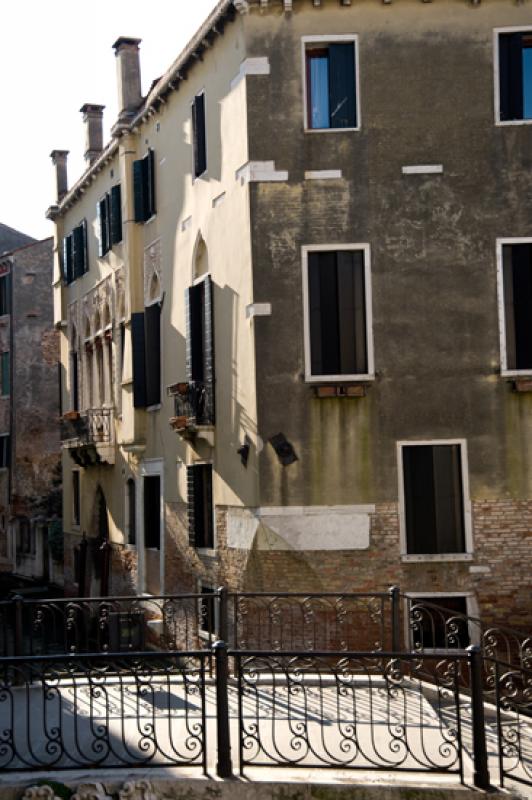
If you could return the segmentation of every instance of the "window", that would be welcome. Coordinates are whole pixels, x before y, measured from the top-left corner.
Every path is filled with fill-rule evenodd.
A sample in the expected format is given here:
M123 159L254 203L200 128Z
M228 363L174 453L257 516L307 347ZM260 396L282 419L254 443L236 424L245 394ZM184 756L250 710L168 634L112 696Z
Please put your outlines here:
M200 635L205 634L209 637L216 635L215 590L202 584L201 589L201 597L199 601L199 625Z
M132 546L136 546L136 485L134 479L130 478L126 484L126 523L127 543Z
M197 384L199 390L201 394L201 402L196 409L197 424L214 424L215 418L215 392L214 388L215 374L214 341L213 285L211 277L207 276L186 291L186 369L187 381Z
M80 277L88 271L87 227L86 220L83 220L72 232L63 239L63 276L66 283L68 284Z
M498 253L498 273L499 296L501 310L501 366L503 372L532 372L532 328L530 321L532 310L532 239L527 242L499 242Z
M140 312L131 314L131 324L133 367L133 382L134 408L144 408L157 405L161 402L161 359L160 346L161 308L160 303L156 302L152 305L146 307L144 313Z
M73 526L78 527L80 526L81 497L80 488L80 473L77 469L72 472L72 495L73 499L72 504L72 522Z
M134 204L135 222L143 223L149 220L156 213L155 190L155 159L153 150L149 149L146 155L141 159L133 162Z
M160 533L161 511L161 487L159 475L153 475L144 477L144 547L147 549L155 549L160 550Z
M11 454L10 449L10 434L0 434L0 468L10 468L10 458Z
M99 237L99 256L102 257L116 244L122 241L121 189L119 184L111 188L111 193L106 193L103 198L99 201L97 206L100 236Z
M203 92L195 96L192 106L192 123L193 143L194 165L194 177L196 178L202 175L207 169L206 134L205 103L205 93Z
M356 37L343 36L331 37L307 37L303 38L304 56L304 91L306 111L305 128L312 130L343 129L355 129L359 127L357 104L357 57L356 53L357 43Z
M471 548L466 548L465 484L464 448L460 443L447 443L406 443L400 446L401 459L400 470L402 481L403 524L406 543L406 555L464 554Z
M11 299L10 282L11 278L10 274L0 276L0 316L10 314L11 308Z
M200 549L214 549L214 541L213 508L212 485L212 464L197 464L187 468L187 493L188 515L189 541L190 546Z
M498 38L499 98L498 96L499 121L515 121L532 119L532 30L524 31L500 32Z
M346 380L373 376L373 362L370 318L371 314L369 259L369 250L368 246L337 249L316 246L303 248L303 265L306 381Z
M79 410L79 364L77 351L71 351L70 356L71 375L70 378L70 402L71 410L75 411Z
M468 613L467 600L465 596L450 595L438 595L417 597L409 596L408 602L411 639L411 646L416 649L465 649L471 644L471 640L467 618Z
M1 363L1 396L8 396L10 393L10 352L5 352L0 355Z

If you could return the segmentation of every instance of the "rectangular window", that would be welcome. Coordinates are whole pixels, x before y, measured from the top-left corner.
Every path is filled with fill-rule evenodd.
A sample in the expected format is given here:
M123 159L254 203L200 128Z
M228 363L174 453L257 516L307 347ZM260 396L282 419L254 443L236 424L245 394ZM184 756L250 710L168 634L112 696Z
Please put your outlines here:
M193 141L194 163L194 177L199 177L206 171L207 167L206 134L205 101L205 93L203 92L195 96L192 106L192 121Z
M10 468L10 434L0 434L0 468Z
M72 525L78 527L80 526L81 497L80 488L80 473L77 469L72 472L72 494L73 498L72 511Z
M11 299L10 284L11 278L10 274L0 276L0 316L6 315L10 314L11 308Z
M161 356L160 349L161 337L160 333L161 325L161 310L160 303L157 302L152 305L145 308L145 344L146 352L145 356L146 376L146 404L148 407L158 405L161 401Z
M498 34L499 100L499 121L515 121L532 119L532 30L527 31L502 32Z
M411 646L416 650L437 649L465 649L471 644L471 640L467 618L468 612L466 596L452 596L437 595L430 597L415 597L409 596L408 602L411 639Z
M156 212L155 189L155 158L153 149L149 149L143 158L133 162L134 204L135 222L143 223L149 220Z
M144 476L144 547L147 549L155 549L160 550L161 498L160 495L161 490L160 475Z
M209 275L186 291L185 303L186 307L186 375L188 381L196 384L200 393L201 403L195 408L197 424L212 425L215 421L215 376L214 321L214 289L212 280Z
M10 393L10 352L5 352L1 354L1 396L8 396Z
M63 276L66 284L70 283L80 277L88 271L87 223L85 219L63 239Z
M370 297L369 248L340 250L303 247L303 273L305 304L305 327L306 379L310 381L331 380L345 380L371 376L373 371L370 323Z
M187 467L187 493L189 540L190 546L200 549L214 549L214 541L213 508L212 483L212 464L199 464Z
M321 37L305 37L303 41L305 69L306 128L312 130L343 129L354 129L358 127L357 90L356 38L339 36L326 41Z
M532 327L530 323L532 311L532 242L521 242L517 243L502 243L499 259L499 292L502 293L501 302L503 319L501 326L501 354L502 370L512 372L532 372Z
M457 554L466 552L466 532L464 502L464 486L462 462L462 445L454 444L403 444L402 449L402 459L401 464L403 484L404 520L406 539L406 553L410 555Z
M99 256L102 257L113 247L113 245L122 241L121 193L120 185L113 186L110 193L106 193L103 198L99 201L97 206L99 225Z

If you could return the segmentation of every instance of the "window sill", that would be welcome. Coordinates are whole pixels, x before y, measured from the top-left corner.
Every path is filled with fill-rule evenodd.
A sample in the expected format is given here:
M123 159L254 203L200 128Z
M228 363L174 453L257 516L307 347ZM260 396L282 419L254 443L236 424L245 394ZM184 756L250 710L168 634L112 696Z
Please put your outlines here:
M305 374L304 380L306 384L314 385L318 384L326 386L336 385L340 385L344 386L362 384L373 383L375 380L375 374L371 373L355 375L313 375Z
M532 124L532 118L530 119L504 120L497 120L494 124L498 127L504 127L520 125L528 125Z
M303 132L306 134L335 133L346 133L359 132L361 129L360 125L359 127L347 128L309 128L305 127Z
M208 170L206 170L200 174L193 177L192 179L192 183L193 185L199 181L202 180L208 180L209 176L208 174Z
M401 562L406 563L419 563L442 562L468 562L472 561L474 557L473 553L454 553L449 554L401 554Z
M217 556L217 552L216 549L210 548L195 548L196 551L199 556L213 558Z

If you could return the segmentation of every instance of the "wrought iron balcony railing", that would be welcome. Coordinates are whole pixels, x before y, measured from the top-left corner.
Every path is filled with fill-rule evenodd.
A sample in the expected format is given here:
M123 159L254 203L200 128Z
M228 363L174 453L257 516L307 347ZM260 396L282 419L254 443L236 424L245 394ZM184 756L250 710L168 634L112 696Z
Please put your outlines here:
M78 412L70 412L62 417L61 424L61 439L65 447L79 447L85 445L110 444L113 440L113 410L109 408L101 408Z
M171 426L180 433L192 432L199 427L206 426L211 426L215 425L214 402L214 388L213 384L195 381L174 384L168 388L168 394L174 397L174 416L171 420Z

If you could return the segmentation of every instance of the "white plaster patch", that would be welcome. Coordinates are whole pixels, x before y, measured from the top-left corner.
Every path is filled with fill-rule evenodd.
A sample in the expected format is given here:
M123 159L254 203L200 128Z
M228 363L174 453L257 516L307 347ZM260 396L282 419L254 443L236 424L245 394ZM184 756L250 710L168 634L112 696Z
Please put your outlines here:
M402 167L402 172L404 175L423 174L443 174L443 165L410 165Z
M472 574L487 574L491 573L491 568L488 566L474 565L476 566L470 566L468 571Z
M283 182L288 180L288 172L276 170L274 161L249 161L238 169L235 174L236 180L240 181L241 185L253 182Z
M272 312L272 307L271 303L254 303L246 306L246 318L251 319L258 316L271 316Z
M341 179L342 177L342 170L319 170L317 171L305 171L305 180L318 180Z
M245 59L240 66L239 72L231 82L231 89L233 89L239 84L242 79L248 75L270 75L270 65L268 57L255 57Z
M330 507L313 506L311 507L274 507L257 509L253 512L245 509L230 509L228 513L227 528L228 547L238 549L249 550L253 547L260 551L290 551L315 551L364 550L370 547L370 516L375 510L375 506L340 506Z

